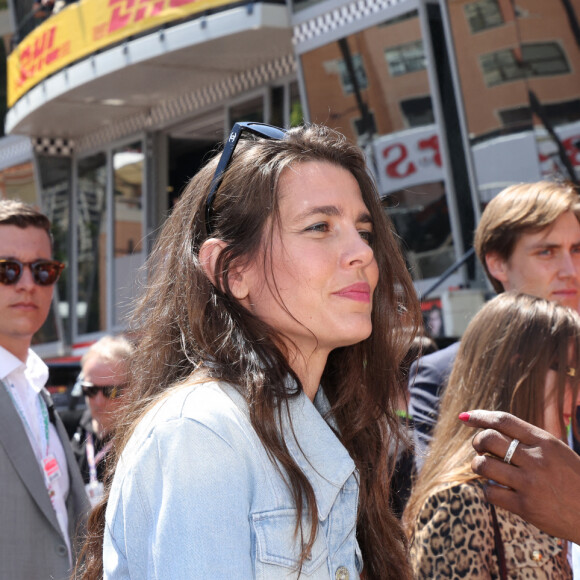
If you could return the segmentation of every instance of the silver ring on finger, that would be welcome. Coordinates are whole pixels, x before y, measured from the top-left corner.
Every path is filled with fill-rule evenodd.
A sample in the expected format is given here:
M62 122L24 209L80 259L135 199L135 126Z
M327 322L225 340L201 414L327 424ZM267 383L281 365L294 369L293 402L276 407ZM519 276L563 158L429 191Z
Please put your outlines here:
M507 464L511 464L511 461L517 447L520 442L518 439L513 439L509 446L503 461L507 463Z

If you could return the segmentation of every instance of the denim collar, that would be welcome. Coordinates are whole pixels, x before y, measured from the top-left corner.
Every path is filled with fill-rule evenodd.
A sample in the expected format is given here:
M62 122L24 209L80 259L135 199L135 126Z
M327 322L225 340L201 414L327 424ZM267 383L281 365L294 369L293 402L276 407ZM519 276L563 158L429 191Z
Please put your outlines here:
M321 386L319 387L314 403L302 392L297 396L289 399L287 407L283 406L282 417L282 430L289 453L308 479L314 491L320 520L325 520L329 514L337 496L355 470L355 464L348 452L331 429L330 425L336 428L332 416L325 420L323 416L329 412L330 406ZM247 404L244 398L235 387L221 382L220 387L227 393L237 406L247 414ZM353 489L358 486L353 481ZM293 427L294 437L290 425Z

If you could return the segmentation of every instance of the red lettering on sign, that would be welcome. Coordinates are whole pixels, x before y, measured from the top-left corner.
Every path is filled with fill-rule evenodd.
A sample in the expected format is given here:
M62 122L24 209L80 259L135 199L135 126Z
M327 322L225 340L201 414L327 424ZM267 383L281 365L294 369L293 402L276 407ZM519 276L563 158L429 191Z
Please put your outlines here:
M124 8L125 12L122 12L123 8L122 6L118 6L113 9L109 23L108 30L109 34L127 26L132 18L132 13L127 11L132 9L135 3L135 0L109 0L109 7L111 7L122 3L126 4Z
M576 134L562 141L563 146L573 166L580 166L580 134Z
M198 0L170 0L170 7L175 8L176 8L193 3L194 2Z
M141 6L137 11L134 21L137 22L141 20L147 16L147 12L150 4L153 5L149 14L149 16L153 17L162 12L166 0L140 0L140 4L144 4L147 6Z
M383 156L386 160L392 151L398 150L398 157L386 165L386 175L392 178L402 178L407 177L417 171L415 164L411 161L406 164L405 168L401 170L398 166L407 159L408 155L407 149L405 145L401 143L397 144L394 144L387 147L383 150Z
M108 27L109 34L126 27L132 23L138 22L147 17L152 17L162 13L166 0L109 0L109 7L115 7L112 12ZM116 6L118 4L124 4L124 6Z
M45 32L40 37L35 39L34 44L33 57L35 60L40 57L45 50L51 46L51 45L46 46L47 42L51 37Z
M17 81L17 86L19 87L36 74L40 72L45 66L53 63L63 54L65 47L68 51L67 43L61 46L55 46L57 28L54 26L38 36L31 42L20 49L19 57L20 73Z
M427 139L420 140L418 143L419 150L424 150L431 149L435 152L433 158L436 166L440 167L442 166L442 162L439 147L438 135L434 135Z

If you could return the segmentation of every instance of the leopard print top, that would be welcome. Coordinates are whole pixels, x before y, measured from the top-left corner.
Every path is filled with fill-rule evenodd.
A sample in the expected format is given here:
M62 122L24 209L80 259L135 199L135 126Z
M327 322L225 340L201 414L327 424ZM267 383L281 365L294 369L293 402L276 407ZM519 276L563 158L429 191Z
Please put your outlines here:
M415 579L449 578L500 579L499 565L495 549L493 523L489 505L486 501L481 482L472 482L437 488L423 505L415 524L415 535L411 550L411 562ZM533 579L568 580L573 577L566 556L566 542L549 536L518 516L500 508L495 508L504 547L508 579L528 578Z

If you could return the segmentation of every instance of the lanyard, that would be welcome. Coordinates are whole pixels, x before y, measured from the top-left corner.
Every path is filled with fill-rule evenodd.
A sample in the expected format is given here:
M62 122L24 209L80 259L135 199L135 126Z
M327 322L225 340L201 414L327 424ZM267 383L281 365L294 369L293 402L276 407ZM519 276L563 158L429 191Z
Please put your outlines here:
M20 417L29 437L34 452L41 468L44 481L52 506L56 511L55 502L55 491L51 479L60 476L60 472L58 464L54 458L49 453L49 419L46 404L39 392L37 395L37 402L41 417L44 429L45 449L43 454L42 442L38 442L36 437L21 406L12 392L12 388L7 385L3 380L0 380L11 399ZM40 450L36 445L32 445L35 441L40 444Z
M37 394L37 400L38 408L40 412L41 418L43 425L43 429L45 445L45 450L43 454L42 443L40 443L40 450L39 450L35 448L35 455L37 455L37 459L41 462L43 458L49 456L49 422L48 411L45 403L40 394ZM12 390L3 380L1 381L10 397L18 413L29 436L31 441L38 441L20 404L12 392ZM40 451L40 456L38 453Z
M86 452L89 469L89 478L91 483L98 481L97 474L97 466L112 446L112 442L110 440L95 456L94 441L92 433L88 433L86 441Z

